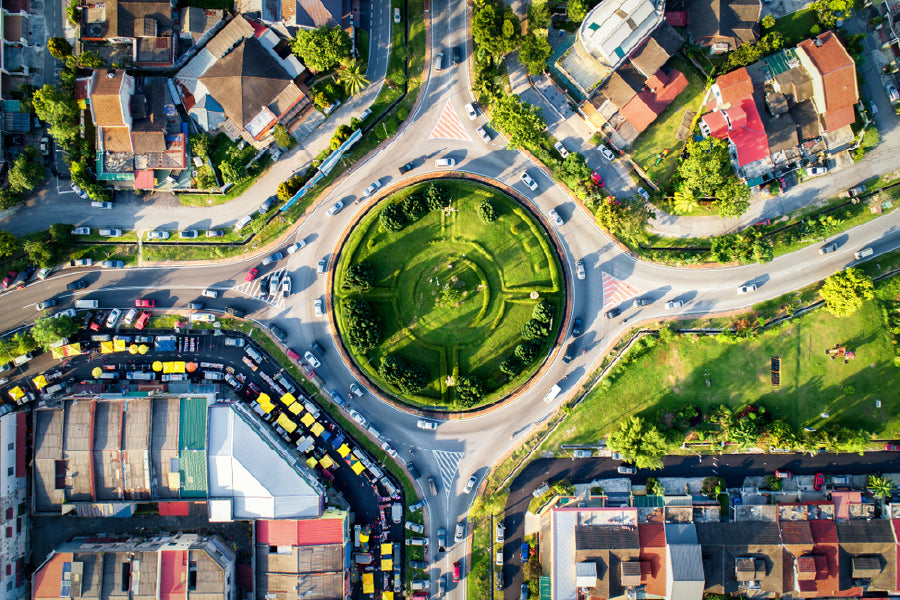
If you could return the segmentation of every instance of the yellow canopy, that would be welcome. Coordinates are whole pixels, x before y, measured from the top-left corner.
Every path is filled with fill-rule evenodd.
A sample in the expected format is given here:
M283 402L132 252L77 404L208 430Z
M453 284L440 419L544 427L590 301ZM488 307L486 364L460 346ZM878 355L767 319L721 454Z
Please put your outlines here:
M381 570L389 572L393 570L393 563L392 558L383 558L381 561Z
M321 435L325 428L320 423L316 422L312 427L311 429L311 433L317 437Z
M302 403L298 402L295 402L288 407L289 412L295 415L299 415L302 413L303 409Z
M318 461L313 457L309 457L306 462L307 466L311 468L315 467L318 463Z
M100 347L102 355L103 354L111 353L115 352L112 341L105 341L100 343Z
M363 593L374 593L374 573L363 573L362 579L363 583Z
M365 468L365 467L354 454L353 457L354 460L351 465L351 468L356 475L360 475Z
M309 413L305 413L301 419L302 424L307 427L311 427L312 425L315 421L314 417Z
M92 376L95 378L99 378L102 373L102 371L101 367L94 367L92 371Z
M42 374L32 379L33 383L38 390L40 390L47 386L47 382L44 375Z
M76 343L53 348L51 348L51 352L52 358L57 359L73 356L77 356L81 354L81 350L80 343Z
M281 402L287 406L291 406L292 404L296 403L296 398L292 395L290 393L286 393L280 398Z
M321 467L328 469L326 468L331 468L335 464L333 460L327 455L324 455L319 461Z
M13 400L17 401L23 397L24 393L22 389L18 386L17 386L9 390L9 395Z
M133 355L138 353L138 349L137 345L133 344L131 344L128 348L128 352Z
M145 344L141 344L138 348L138 352L143 355L144 354L145 354L149 351L149 347Z
M154 361L152 365L152 370L158 372L162 370L162 362L160 361Z
M182 361L169 361L163 363L163 373L186 373L186 363Z
M288 415L281 413L275 422L282 427L285 431L289 433L293 433L296 429L297 425L286 416Z
M393 553L393 544L391 543L382 543L381 546L381 552L382 556L386 556L394 554Z
M113 348L115 352L123 352L127 350L128 344L124 340L120 339L114 339L113 342Z
M345 444L343 444L339 447L337 451L340 456L345 458L350 452L350 448Z
M360 542L363 543L367 543L369 540L369 535L365 529L361 531L360 536Z
M265 393L260 393L257 399L258 402L262 404L265 403L270 403L271 398L270 397L270 396Z
M393 600L394 596L394 592L393 591L385 590L382 594L382 600Z

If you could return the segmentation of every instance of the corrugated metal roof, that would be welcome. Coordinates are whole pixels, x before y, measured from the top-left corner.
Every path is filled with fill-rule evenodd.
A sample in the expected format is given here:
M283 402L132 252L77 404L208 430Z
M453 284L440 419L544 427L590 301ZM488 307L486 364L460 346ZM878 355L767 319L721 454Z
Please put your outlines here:
M331 544L338 544L343 542L343 523L342 519L326 518L310 520L295 521L297 528L297 545L303 546Z
M697 538L695 526L691 523L672 523L665 525L665 533L666 543L670 545L675 544L697 544Z
M207 498L207 467L206 454L205 450L198 450L182 449L179 453L179 470L181 478L180 495L185 498Z
M183 450L187 449L194 450L202 450L206 448L207 412L206 398L182 398L180 402L179 435L179 448Z
M160 581L159 596L160 600L174 600L178 598L184 598L186 593L187 550L165 550L160 552Z
M292 546L297 545L297 522L292 520L258 520L256 526L256 543L272 546Z

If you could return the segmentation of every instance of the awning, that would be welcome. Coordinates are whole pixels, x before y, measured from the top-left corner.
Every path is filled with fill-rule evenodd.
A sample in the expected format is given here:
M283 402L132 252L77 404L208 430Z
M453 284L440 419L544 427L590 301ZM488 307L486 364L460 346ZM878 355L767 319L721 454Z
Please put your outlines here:
M363 593L367 593L369 594L374 593L374 573L363 573L362 579L363 583Z
M288 411L295 415L300 415L303 411L303 407L301 402L295 402L288 407Z
M318 463L318 461L313 457L309 457L306 461L306 465L310 468L311 468L315 467Z
M261 404L266 403L270 403L271 399L270 400L270 396L265 393L260 393L257 399L257 401Z
M52 348L51 349L51 354L54 359L58 359L68 357L81 355L81 350L80 343L75 343L73 344Z
M275 406L269 401L269 397L265 394L261 394L256 400L260 405L264 412L267 414L271 413Z
M311 429L311 433L317 437L321 435L324 430L324 428L320 423L316 422L312 427Z
M381 543L381 556L392 556L393 552L393 543Z
M279 425L288 433L292 433L296 430L297 426L294 422L289 419L286 414L282 414L277 418L276 423Z
M325 455L319 461L320 466L327 469L333 467L335 463L329 456Z
M48 385L44 375L40 375L32 379L35 386L39 391Z
M348 445L346 444L342 444L337 450L337 451L340 456L344 458L350 453L350 449Z
M287 406L291 406L292 404L296 403L296 398L292 395L290 393L286 393L280 398L281 402Z
M115 352L112 341L105 341L100 343L100 347L102 355L103 354L111 353Z
M113 348L115 352L126 352L128 344L124 340L120 339L113 339Z
M386 590L382 592L382 600L393 600L394 598L394 593L395 592Z
M162 362L160 361L154 361L152 364L152 370L156 372L158 372L162 370Z
M306 413L301 419L301 423L308 428L312 426L315 421L314 417L309 413Z
M163 363L163 373L169 374L172 373L186 373L186 363L183 361L168 361Z
M392 558L383 558L381 561L381 571L389 572L393 570L393 563Z
M18 386L17 386L9 390L9 394L11 398L15 401L17 401L24 397L24 393L22 389Z
M365 467L359 460L355 455L351 455L351 462L350 464L351 468L356 475L360 475L365 469Z

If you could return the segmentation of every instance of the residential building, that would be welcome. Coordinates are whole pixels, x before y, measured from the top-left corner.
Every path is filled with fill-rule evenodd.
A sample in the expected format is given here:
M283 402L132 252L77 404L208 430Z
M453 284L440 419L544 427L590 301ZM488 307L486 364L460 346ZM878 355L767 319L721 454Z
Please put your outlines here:
M159 599L166 600L233 600L236 595L236 556L230 545L218 537L193 534L173 534L159 533L150 538L76 538L60 546L50 554L32 576L32 600L74 600L118 597L145 600Z
M27 483L26 414L22 412L7 412L0 417L0 529L1 540L0 545L0 600L22 600L26 594L25 560L28 554L27 542L28 532L26 501Z
M273 23L280 22L289 27L314 28L325 26L330 28L339 26L346 29L353 27L353 19L350 7L350 2L346 0L256 0L260 5L261 18L264 22Z
M283 600L342 600L349 591L344 569L347 563L349 535L347 512L334 510L316 519L294 520L259 520L255 522L255 594L257 600L276 598Z
M854 107L859 100L855 63L841 42L832 31L826 31L815 38L806 40L798 44L796 53L800 63L809 75L813 90L812 99L821 121L821 128L827 132L833 132L852 124L855 120Z
M223 132L234 140L241 138L259 147L270 144L272 127L280 123L290 131L294 130L314 108L306 88L295 82L306 68L290 53L289 44L268 27L238 15L210 40L208 44L175 76L175 83L185 108L200 128L210 133Z
M181 30L180 36L187 46L191 46L204 43L214 35L216 28L224 19L224 11L220 9L209 9L192 6L187 6L181 10L180 20Z
M102 44L106 43L124 45L131 61L138 66L171 66L174 62L176 50L172 6L169 2L154 0L110 0L106 2L86 1L82 7L81 38L83 42Z
M761 0L690 0L686 10L686 37L694 43L707 48L714 54L720 54L733 50L742 45L756 43L759 36L759 23L761 8Z

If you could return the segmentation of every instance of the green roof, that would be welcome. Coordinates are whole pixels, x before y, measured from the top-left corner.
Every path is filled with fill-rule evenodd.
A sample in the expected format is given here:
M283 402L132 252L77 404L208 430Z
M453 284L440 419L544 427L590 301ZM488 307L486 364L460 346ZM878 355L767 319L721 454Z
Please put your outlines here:
M180 493L181 498L207 498L207 459L205 449L182 449L179 453L179 470L181 482Z
M207 405L205 398L181 398L180 403L179 436L179 450L206 450Z
M787 71L791 68L788 61L798 61L795 49L789 48L767 57L763 59L767 66L772 77L776 76Z
M664 505L662 496L658 495L647 495L643 496L633 496L633 507L661 507Z
M551 577L547 576L541 576L539 580L539 590L540 600L551 600Z

